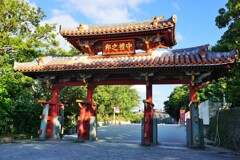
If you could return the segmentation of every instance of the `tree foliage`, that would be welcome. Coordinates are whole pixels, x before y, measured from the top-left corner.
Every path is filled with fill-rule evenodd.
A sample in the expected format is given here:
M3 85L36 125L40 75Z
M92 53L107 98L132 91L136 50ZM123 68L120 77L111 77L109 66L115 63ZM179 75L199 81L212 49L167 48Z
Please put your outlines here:
M177 121L178 121L179 117L179 113L180 109L186 110L188 109L189 99L189 92L188 85L182 85L184 86L179 86L175 87L173 92L172 92L168 98L170 99L164 102L164 108L167 113L173 118Z
M226 8L223 8L219 9L219 14L216 18L216 25L220 28L226 28L227 26L227 29L221 38L213 48L214 51L227 51L236 50L240 51L240 1L236 0L229 0L226 4ZM222 82L219 83L225 83L226 87L225 92L228 102L229 103L230 103L232 108L235 107L240 107L240 98L236 98L240 96L240 70L239 61L238 59L237 65L234 66L230 71L226 78L220 81Z
M14 61L22 62L25 61L31 61L36 57L43 55L46 53L54 53L54 48L59 44L55 39L55 35L53 32L56 26L47 24L40 24L40 21L46 16L40 8L33 7L24 1L18 0L5 0L0 2L0 53L0 135L5 135L13 133L27 133L36 132L39 121L38 116L41 108L37 101L41 96L44 96L45 92L39 93L35 93L32 89L33 82L31 78L25 76L19 72L14 72L13 65Z
M41 20L46 17L43 11L39 8L32 7L24 1L20 0L5 0L0 2L0 40L1 38L0 45L0 55L6 55L11 56L12 60L22 61L31 60L35 57L47 53L51 53L53 47L59 45L55 38L57 36L53 32L55 29L55 25L45 24L40 24Z
M121 111L122 116L127 117L129 112L134 108L139 106L140 102L140 98L135 88L134 90L131 86L125 85L127 86L99 86L95 89L93 97L94 98L94 102L98 104L98 112L103 120L107 120L107 116L113 115L113 107L119 106Z
M67 86L67 87L62 88L61 92L60 90L59 101L67 105L65 108L65 112L64 125L66 129L75 127L76 126L78 122L77 122L79 111L79 107L76 101L78 99L85 100L86 98L86 87L82 86L77 86L71 87Z
M223 98L227 93L227 85L225 81L225 78L221 78L216 81L214 80L209 84L205 85L204 88L197 90L197 96L198 98L201 102L207 100L211 100L213 102L223 102Z
M215 21L218 28L228 28L221 38L218 42L216 46L213 48L216 50L229 51L235 49L236 49L240 50L240 34L239 30L240 26L240 2L237 0L229 0L226 4L226 8L223 8L219 9L219 14L216 18Z

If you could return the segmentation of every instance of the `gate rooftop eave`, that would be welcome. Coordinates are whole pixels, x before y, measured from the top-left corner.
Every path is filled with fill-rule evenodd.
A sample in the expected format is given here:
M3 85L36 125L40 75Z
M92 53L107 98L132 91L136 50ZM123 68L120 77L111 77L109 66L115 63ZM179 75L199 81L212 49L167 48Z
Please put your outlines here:
M230 67L235 64L235 63L238 58L238 51L224 52L212 52L207 49L207 45L201 46L183 49L173 50L172 51L166 50L155 52L150 55L140 55L142 54L123 56L83 56L61 57L51 57L53 56L42 57L32 62L20 63L15 62L14 67L15 71L20 71L29 76L34 78L52 76L58 77L59 81L69 80L66 81L74 81L80 77L84 77L85 75L106 80L117 80L123 78L122 80L140 79L144 78L144 73L153 73L156 80L188 80L192 74L199 73L196 76L200 77L199 84L202 79L208 80L215 79L226 74ZM119 78L111 79L112 76L117 76Z
M118 39L118 40L123 39L133 39L137 44L141 43L141 45L136 45L136 48L144 48L146 51L148 47L144 46L146 41L147 41L152 45L157 42L161 43L163 47L168 47L170 48L176 45L175 28L176 23L177 19L176 15L174 15L168 19L166 19L162 16L151 19L139 21L122 23L110 24L81 24L77 27L73 28L66 28L60 27L60 33L65 39L82 53L87 53L91 55L96 55L95 54L103 49L99 49L100 45L103 41L113 40ZM91 48L89 51L89 47Z
M67 84L61 82L71 82L71 86L75 86L72 84L81 85L86 85L82 82L84 77L89 77L95 85L133 85L146 84L145 78L146 74L152 75L148 77L150 78L152 84L188 84L191 80L191 75L196 73L196 79L200 79L198 82L200 84L207 81L211 81L212 79L216 79L224 75L228 70L229 65L217 65L219 66L196 67L190 66L192 67L182 67L177 69L172 67L168 69L166 68L159 69L155 68L155 70L151 68L150 70L140 70L139 68L134 70L129 70L124 69L120 70L99 70L91 71L89 70L85 72L73 71L68 70L66 71L50 71L31 73L32 72L23 73L36 79L45 79L45 81L47 77L57 77L58 83ZM203 75L204 76L201 80L200 78ZM78 81L75 80L78 79Z
M156 76L160 75L167 78L168 79L172 77L173 76L178 77L174 79L183 79L180 77L184 77L188 76L187 73L196 72L201 73L212 72L219 72L219 76L225 73L233 64L220 64L222 65L206 66L192 66L172 67L155 67L135 68L127 68L107 69L89 69L83 70L85 69L79 70L65 70L51 71L51 70L36 72L25 72L23 71L24 74L33 78L44 75L47 76L57 76L61 79L60 77L65 77L78 78L80 74L81 75L101 75L106 74L108 75L121 77L129 79L131 79L135 77L129 75L139 75L147 73L152 73Z
M153 71L157 71L155 72L162 71L166 71L166 70L178 72L180 70L184 70L189 71L187 70L198 71L202 71L219 69L227 69L231 66L235 64L235 62L230 62L226 63L210 64L206 64L198 65L200 64L188 65L181 65L173 66L175 65L155 66L145 66L123 67L102 68L59 68L56 70L46 67L48 68L40 68L44 70L39 70L29 69L26 67L20 67L15 69L15 71L20 71L27 75L48 74L56 74L75 73L103 73L107 72L114 73L126 73L134 71L144 72Z
M163 15L159 17L154 17L153 19L149 19L140 21L136 21L123 23L107 24L80 24L78 27L74 28L60 28L60 32L62 36L67 36L72 37L70 36L92 37L95 35L103 35L105 36L109 34L109 35L127 33L135 33L160 29L164 29L166 28L175 26L177 19L176 15L174 15L168 19L164 19Z
M151 55L139 54L124 56L126 55L112 56L83 56L61 57L53 57L51 56L41 57L36 60L31 62L21 63L14 62L14 68L16 71L29 72L69 71L82 70L80 71L100 70L116 70L129 69L162 68L171 68L182 69L182 67L191 67L195 68L208 67L214 67L224 65L233 64L238 58L238 52L234 50L230 52L211 52L207 50L202 51L207 45L200 46L186 49L168 51L170 50L165 50L154 52Z
M147 66L135 67L129 68L131 67L125 68L110 68L106 69L102 68L92 69L77 69L71 70L73 69L61 70L55 70L35 71L26 71L28 72L23 71L24 74L33 78L40 75L53 76L65 77L69 75L72 75L69 77L76 78L80 75L100 75L104 74L113 75L118 75L119 79L121 77L127 77L129 78L129 74L137 74L154 73L154 75L159 75L167 77L175 76L181 77L186 76L186 73L193 72L205 73L208 72L223 72L220 75L229 69L234 63L225 63L223 64L209 65L201 66L197 65L193 66L187 65L189 66ZM130 78L134 78L135 77L130 77Z

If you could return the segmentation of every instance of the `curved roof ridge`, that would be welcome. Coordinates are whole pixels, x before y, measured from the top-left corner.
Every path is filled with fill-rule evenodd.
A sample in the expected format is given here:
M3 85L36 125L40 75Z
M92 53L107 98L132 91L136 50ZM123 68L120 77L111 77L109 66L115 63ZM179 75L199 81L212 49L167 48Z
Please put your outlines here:
M173 53L177 53L190 52L198 52L202 50L203 48L206 52L210 50L209 49L210 44L204 44L206 45L202 45L188 48L184 48L171 50Z
M82 30L89 30L100 29L113 28L117 28L131 26L138 26L149 25L153 24L153 22L156 18L157 23L162 23L171 21L172 22L176 23L177 18L176 15L173 15L173 16L167 19L164 19L164 16L160 16L152 18L153 19L139 20L133 21L120 23L104 24L86 24L80 23L79 27L75 28L65 27L61 28L60 31L61 33L61 30L77 30L75 29Z
M119 23L103 24L84 24L82 25L86 25L90 28L87 29L105 28L120 27L130 26L135 25L146 25L150 24L153 20L154 19L149 19L151 18L143 20L138 20L126 22ZM160 21L164 21L164 16L158 16L160 17L156 17L160 19Z
M195 67L222 66L232 64L234 64L238 58L238 53L236 49L230 52L214 52L202 50L203 47L207 47L210 45L203 45L195 47L176 50L174 52L170 50L162 50L154 52L150 55L130 56L109 56L111 57L102 56L91 58L88 56L75 56L66 58L56 57L42 57L32 62L19 63L17 62L14 63L14 70L17 71L27 72L35 74L39 72L45 72L64 71L68 72L75 71L81 71L95 72L96 70L105 69L105 71L123 69L133 69L154 68L162 69L165 68L173 67L177 68L181 70L183 66L188 67ZM176 52L178 51L184 51L182 52Z

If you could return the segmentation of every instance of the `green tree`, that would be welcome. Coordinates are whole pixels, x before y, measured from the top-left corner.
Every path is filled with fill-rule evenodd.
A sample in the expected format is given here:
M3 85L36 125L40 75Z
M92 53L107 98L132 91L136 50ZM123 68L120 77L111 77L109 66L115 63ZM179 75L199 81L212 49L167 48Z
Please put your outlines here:
M101 118L105 121L106 121L108 116L112 115L113 111L114 103L112 100L112 94L114 90L114 86L98 86L97 88L96 86L93 96L94 101L98 106L98 113L100 117Z
M240 1L236 0L229 0L226 4L226 8L223 8L219 9L219 14L216 18L216 25L220 28L226 28L227 26L227 29L221 38L213 48L214 51L229 51L237 49L239 52L240 50ZM235 66L231 69L229 73L223 81L226 83L226 96L228 100L228 102L232 104L231 107L240 107L240 99L238 98L240 95L240 70L239 61L238 61L236 66Z
M54 47L58 45L58 41L56 41L56 34L53 33L53 30L55 30L55 25L45 24L40 24L41 20L46 17L43 11L39 8L32 7L27 3L22 0L5 0L0 2L0 40L1 38L0 45L0 55L5 55L12 56L13 60L20 61L33 60L33 58L46 53L52 54Z
M136 90L136 89L131 88L131 86L123 85L125 86L116 86L114 87L114 91L113 96L114 106L119 106L121 109L121 113L123 117L128 118L126 117L131 115L129 114L132 109L139 106L140 102L140 98Z
M55 30L55 25L45 24L40 23L42 19L46 17L46 16L40 8L36 8L31 6L23 0L1 0L0 3L0 55L0 135L5 135L15 133L27 133L36 132L37 128L39 125L38 115L41 108L37 101L40 97L47 97L47 92L35 93L32 89L33 82L31 78L24 76L22 73L14 72L13 65L14 61L22 62L27 61L32 61L36 57L48 54L52 54L56 53L58 43L55 38L56 36L53 31Z
M226 4L226 8L223 8L219 9L219 14L216 18L215 21L218 28L228 28L223 35L214 48L215 50L228 51L235 49L236 49L240 50L240 34L239 30L240 26L240 2L237 0L228 0L228 2Z
M98 106L98 112L101 119L106 120L107 120L107 117L113 115L113 107L119 106L121 110L121 112L120 114L126 118L131 115L130 114L131 109L132 109L139 106L140 102L140 98L138 94L137 93L136 89L131 88L131 86L98 86L95 90L93 95L94 101Z
M167 113L173 118L177 121L178 121L180 117L179 118L179 113L180 109L187 110L188 110L189 98L189 89L188 85L181 85L183 86L178 86L174 88L174 90L170 95L168 98L170 99L164 102L164 108Z
M85 100L86 98L86 87L80 86L81 87L77 86L71 87L67 86L67 87L62 88L61 92L60 90L59 101L67 105L65 108L65 114L64 123L64 127L67 129L72 128L76 126L78 122L77 121L79 114L79 107L76 101L78 99Z
M205 85L204 88L197 90L197 96L200 101L201 102L207 100L211 100L213 102L223 102L223 98L228 92L227 93L227 88L226 79L224 78L220 78L216 81L214 80L209 84Z

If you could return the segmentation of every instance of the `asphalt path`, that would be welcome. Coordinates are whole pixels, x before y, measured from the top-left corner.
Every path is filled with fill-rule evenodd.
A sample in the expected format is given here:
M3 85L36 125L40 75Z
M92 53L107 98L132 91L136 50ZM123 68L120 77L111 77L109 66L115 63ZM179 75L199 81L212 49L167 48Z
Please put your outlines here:
M154 159L167 160L194 160L198 159L205 160L240 160L240 155L237 153L223 148L206 145L205 149L203 150L190 149L186 147L186 130L184 126L172 125L158 125L158 137L159 145L151 146L140 146L141 132L141 126L138 124L133 124L131 125L111 125L98 128L98 141L80 143L76 141L78 135L66 135L63 140L47 140L43 141L35 140L29 140L15 141L14 143L6 144L0 144L0 160L7 160L11 159L18 160L56 160L87 159L110 160L114 159L121 160L135 159L140 160L150 160Z
M139 124L132 124L130 125L111 125L98 128L98 136L99 140L105 140L109 142L111 141L120 142L127 142L136 143L140 144L141 136L141 125ZM159 125L158 126L158 140L159 144L165 144L172 145L176 144L184 146L186 145L186 127L181 125L177 125L171 124L172 125L166 124L161 124Z

